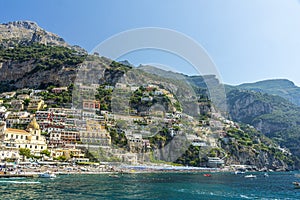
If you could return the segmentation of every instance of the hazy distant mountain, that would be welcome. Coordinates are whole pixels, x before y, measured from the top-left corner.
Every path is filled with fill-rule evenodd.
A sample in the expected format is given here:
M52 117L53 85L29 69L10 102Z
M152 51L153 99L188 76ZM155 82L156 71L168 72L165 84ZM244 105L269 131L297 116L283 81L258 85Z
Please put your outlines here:
M300 106L300 87L296 86L293 82L286 79L275 79L271 80L266 80L253 83L247 83L236 86L236 88L247 90L249 90L266 93L274 95L277 95L282 97L299 106Z

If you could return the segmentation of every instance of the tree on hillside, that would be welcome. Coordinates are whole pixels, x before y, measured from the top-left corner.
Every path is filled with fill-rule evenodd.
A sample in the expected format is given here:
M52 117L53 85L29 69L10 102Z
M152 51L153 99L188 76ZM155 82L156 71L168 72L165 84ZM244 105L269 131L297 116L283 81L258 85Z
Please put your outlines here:
M21 148L19 149L19 153L22 157L23 155L23 162L25 159L25 155L27 158L31 157L31 154L30 149L26 148Z
M46 150L41 151L40 154L45 155L49 157L51 153L50 151L46 149Z

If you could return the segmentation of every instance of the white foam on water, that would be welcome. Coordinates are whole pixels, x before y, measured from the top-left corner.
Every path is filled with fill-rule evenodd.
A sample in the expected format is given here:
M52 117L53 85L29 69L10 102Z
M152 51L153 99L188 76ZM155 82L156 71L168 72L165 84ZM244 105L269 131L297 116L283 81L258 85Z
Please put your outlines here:
M7 183L22 184L39 184L42 182L34 181L19 181L5 180L0 180L0 183Z
M251 198L245 195L240 195L241 198L249 199Z

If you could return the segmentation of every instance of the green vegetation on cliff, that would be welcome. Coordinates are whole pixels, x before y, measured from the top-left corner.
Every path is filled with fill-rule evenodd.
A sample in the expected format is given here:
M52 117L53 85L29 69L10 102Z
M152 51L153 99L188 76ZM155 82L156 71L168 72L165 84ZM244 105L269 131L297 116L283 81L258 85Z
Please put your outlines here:
M49 46L38 43L33 43L27 46L23 45L17 45L11 48L6 48L0 47L0 62L12 61L15 62L24 62L33 60L36 65L35 71L30 72L33 73L39 70L45 70L55 67L53 68L64 66L74 66L78 64L83 62L85 58L85 55L78 54L76 51L66 47L58 46Z
M227 95L228 102L230 114L233 120L240 122L247 123L252 125L259 130L268 137L272 139L283 147L288 148L295 156L300 157L300 151L298 145L300 142L300 108L281 97L275 95L271 95L259 92L240 90L231 90Z

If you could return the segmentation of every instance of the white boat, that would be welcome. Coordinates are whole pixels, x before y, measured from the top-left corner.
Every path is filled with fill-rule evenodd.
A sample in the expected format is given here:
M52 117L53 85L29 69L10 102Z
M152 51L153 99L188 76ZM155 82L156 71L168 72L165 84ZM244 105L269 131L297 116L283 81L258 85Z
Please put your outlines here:
M264 173L264 177L269 177L268 173Z
M250 174L250 175L243 176L246 178L256 178L256 175L254 175Z
M110 174L109 177L116 178L120 178L120 176L116 174Z
M39 178L56 178L56 175L53 173L47 172L43 172L45 173L39 174Z
M293 184L295 188L296 189L300 189L300 182L293 182Z
M240 171L235 171L234 174L236 175L240 174L244 174L246 172Z

